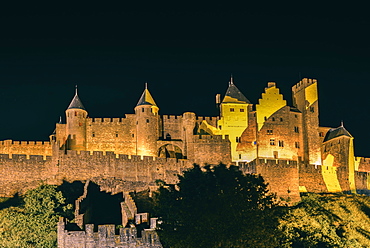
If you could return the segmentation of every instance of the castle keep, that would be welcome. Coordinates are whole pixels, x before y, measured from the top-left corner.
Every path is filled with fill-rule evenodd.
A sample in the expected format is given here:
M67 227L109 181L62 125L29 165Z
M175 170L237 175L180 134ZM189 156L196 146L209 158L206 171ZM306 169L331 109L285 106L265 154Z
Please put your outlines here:
M0 194L6 196L34 187L41 182L58 184L63 181L92 180L99 182L109 192L120 192L147 189L155 186L155 181L159 179L171 183L175 183L178 175L194 163L204 164L231 163L237 164L243 172L261 174L269 184L270 189L281 197L295 201L299 199L299 192L327 192L368 193L369 185L370 159L354 156L353 136L342 125L336 128L319 126L318 86L316 80L305 78L292 87L293 106L289 106L274 82L269 82L257 104L251 103L237 87L231 78L224 98L218 100L221 115L213 117L201 117L191 112L186 112L179 116L159 114L159 108L146 86L133 112L117 118L91 118L78 95L77 88L73 98L66 110L66 123L57 123L49 141L19 141L5 140L0 142ZM103 183L108 180L118 182L107 186Z

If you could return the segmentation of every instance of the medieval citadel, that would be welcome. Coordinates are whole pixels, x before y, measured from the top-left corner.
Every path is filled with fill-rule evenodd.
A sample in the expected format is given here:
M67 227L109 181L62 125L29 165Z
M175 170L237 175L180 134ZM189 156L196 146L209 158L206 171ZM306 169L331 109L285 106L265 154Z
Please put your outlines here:
M216 97L220 112L220 116L208 117L201 117L192 112L186 112L179 116L159 115L159 109L148 89L145 88L133 112L117 118L91 118L78 96L77 91L66 111L66 123L57 123L49 141L19 141L5 140L0 142L0 195L9 196L44 183L59 184L64 181L92 181L97 183L102 189L113 194L121 192L137 191L156 188L155 181L159 179L169 183L176 183L178 174L190 167L195 163L202 164L235 163L245 173L261 174L269 184L270 190L286 201L299 201L301 192L324 192L369 193L370 158L354 156L353 138L343 125L336 127L319 127L318 85L316 80L305 78L292 87L293 106L288 106L282 95L274 82L269 82L257 104L252 104L239 90L231 78L224 98ZM92 236L92 230L89 226L88 231Z

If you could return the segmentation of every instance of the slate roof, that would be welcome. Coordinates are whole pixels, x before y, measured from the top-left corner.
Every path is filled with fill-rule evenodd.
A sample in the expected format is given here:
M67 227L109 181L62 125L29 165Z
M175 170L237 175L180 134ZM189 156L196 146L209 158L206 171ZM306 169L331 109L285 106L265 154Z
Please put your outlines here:
M79 109L86 110L78 96L77 91L76 89L76 93L69 106L67 109Z
M230 83L229 81L229 86L226 93L222 103L250 103L250 102L240 91L234 84L231 77Z
M157 106L155 102L148 89L146 87L138 102L136 106L144 105L148 105Z
M343 136L347 136L352 138L353 136L345 129L343 125L339 127L334 129L330 129L327 133L325 137L323 142L324 142L328 141L337 137Z

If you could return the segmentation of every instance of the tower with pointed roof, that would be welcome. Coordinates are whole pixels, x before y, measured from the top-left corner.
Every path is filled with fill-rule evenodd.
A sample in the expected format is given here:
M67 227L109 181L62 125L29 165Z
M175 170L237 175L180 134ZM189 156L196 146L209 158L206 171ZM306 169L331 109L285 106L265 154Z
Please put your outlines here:
M331 128L326 134L323 141L322 146L322 153L323 165L330 168L330 167L334 168L337 180L338 180L339 188L340 189L336 191L351 193L356 193L355 178L355 167L354 144L354 139L352 135L348 132L342 123L338 128ZM329 192L334 190L328 189ZM328 182L327 185L331 182ZM325 180L325 174L324 177Z
M82 103L78 95L77 86L76 87L75 94L71 102L66 111L66 139L64 145L65 149L76 150L86 150L86 119L88 113Z
M159 137L159 114L158 116L159 109L148 89L148 88L146 83L144 91L141 96L135 108L135 116L136 122L135 131L136 151L136 155L153 156L157 156L157 141Z
M231 143L232 160L235 161L240 159L239 155L236 151L237 144L241 142L241 136L243 132L248 126L248 118L250 102L241 92L236 86L233 81L233 77L231 76L227 90L224 98L220 105L220 119L218 123L219 134L228 135Z

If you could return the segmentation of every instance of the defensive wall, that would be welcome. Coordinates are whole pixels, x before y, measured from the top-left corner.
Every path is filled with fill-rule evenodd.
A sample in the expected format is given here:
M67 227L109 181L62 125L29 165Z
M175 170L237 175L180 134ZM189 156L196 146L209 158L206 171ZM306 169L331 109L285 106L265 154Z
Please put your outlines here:
M299 163L299 177L300 187L302 192L311 192L315 193L328 192L328 191L323 175L323 166L319 165L315 165L309 164Z
M297 161L287 160L282 160L256 159L249 163L241 164L239 166L243 173L254 174L260 174L268 185L269 192L275 193L280 198L285 201L290 202L288 201L296 202L300 200L299 185L299 180L298 165Z
M131 226L127 228L120 228L118 236L115 233L115 225L98 225L98 232L94 232L94 225L90 224L87 224L84 231L70 231L66 230L64 221L60 220L58 224L58 248L82 247L91 248L99 247L100 248L106 247L119 248L162 248L158 235L155 231L155 229L145 229L139 234L138 234L135 226Z
M268 187L270 191L277 194L277 196L283 199L289 199L292 201L299 201L299 192L327 193L330 192L338 192L351 193L349 175L347 167L342 167L315 165L310 165L300 162L292 160L264 159L257 159L247 163L238 163L243 173L260 174L269 185ZM359 171L355 171L355 180L356 192L359 194L370 194L370 181L369 172ZM368 161L369 159L363 159L363 161Z
M0 141L0 154L9 154L10 156L13 154L25 154L28 156L34 154L36 154L46 156L51 156L52 154L52 150L51 143L48 141L15 141L8 139L10 140L6 140Z
M132 187L125 190L134 190L139 184L143 188L153 185L156 179L163 180L169 183L177 183L177 177L182 171L192 166L194 161L182 159L170 158L143 157L139 156L118 155L111 152L106 153L95 151L91 153L87 151L76 151L68 150L59 152L58 156L18 155L13 154L11 157L7 154L0 154L0 187L2 196L10 196L17 192L23 192L28 189L35 187L42 182L54 184L60 184L63 180L71 182L88 180L94 178L101 180L112 178L120 179L120 183L126 183Z

